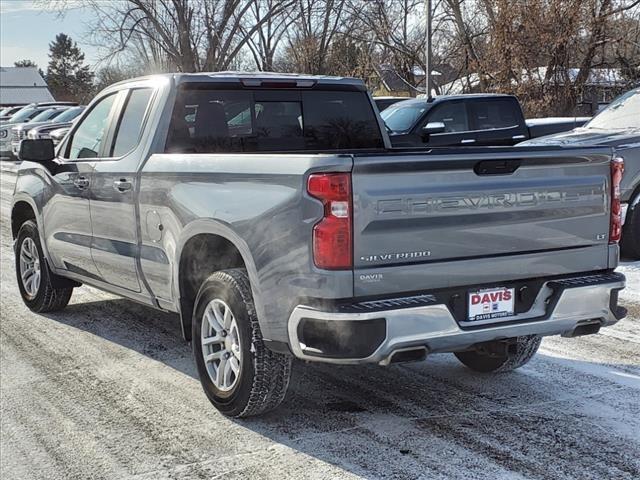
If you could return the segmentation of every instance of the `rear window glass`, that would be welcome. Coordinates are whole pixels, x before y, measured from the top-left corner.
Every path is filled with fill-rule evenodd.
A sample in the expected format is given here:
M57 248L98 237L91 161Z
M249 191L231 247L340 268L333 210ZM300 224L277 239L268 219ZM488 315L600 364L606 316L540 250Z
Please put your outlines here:
M493 129L514 127L519 125L515 107L513 101L506 99L493 99L485 101L474 101L470 103L470 109L471 121L474 130L488 130Z
M166 147L167 152L202 153L227 152L247 152L364 149L383 148L383 142L374 112L367 95L363 92L280 90L251 91L241 90L189 89L185 88L179 91L172 116Z

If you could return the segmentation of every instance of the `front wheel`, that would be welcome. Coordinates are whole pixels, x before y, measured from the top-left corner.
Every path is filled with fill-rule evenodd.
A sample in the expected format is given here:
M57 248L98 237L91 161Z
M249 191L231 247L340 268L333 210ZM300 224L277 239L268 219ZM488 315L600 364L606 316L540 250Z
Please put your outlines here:
M43 253L36 223L29 219L20 227L15 244L15 269L20 293L24 303L30 310L39 313L61 310L69 303L74 287L61 287L54 285L54 275L50 270Z
M529 362L536 353L540 345L542 337L535 335L530 335L515 338L505 344L502 341L490 342L484 345L482 349L460 352L455 352L455 356L466 366L472 370L485 373L492 372L504 372L513 370L522 366Z
M245 417L264 413L277 407L284 399L290 379L292 357L270 351L264 344L253 302L248 276L244 269L230 269L214 273L202 285L197 296L192 324L192 346L198 372L205 393L213 405L225 415L233 417Z

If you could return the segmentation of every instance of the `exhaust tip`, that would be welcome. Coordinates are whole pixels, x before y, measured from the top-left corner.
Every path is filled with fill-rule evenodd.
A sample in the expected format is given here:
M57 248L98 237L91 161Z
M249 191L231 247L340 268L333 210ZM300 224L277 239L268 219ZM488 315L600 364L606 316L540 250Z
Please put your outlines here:
M425 359L427 355L427 350L425 346L421 347L399 350L394 351L391 355L389 360L389 364L398 363L403 363L410 362L421 361Z
M569 332L562 336L571 338L581 336L589 335L593 334L597 334L601 328L602 322L598 319L581 324L575 327L573 331Z

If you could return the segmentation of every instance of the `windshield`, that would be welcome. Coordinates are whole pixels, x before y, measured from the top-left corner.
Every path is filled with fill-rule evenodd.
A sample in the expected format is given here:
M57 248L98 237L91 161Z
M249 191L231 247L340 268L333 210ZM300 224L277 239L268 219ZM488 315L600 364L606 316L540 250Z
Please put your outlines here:
M84 108L82 107L75 107L66 110L54 119L59 123L68 122L72 120L78 116L82 112Z
M585 128L610 129L633 129L640 128L640 88L626 93L615 100L601 112L585 125Z
M401 133L409 131L423 115L428 108L428 104L421 102L400 102L400 103L390 106L381 113L381 116L387 126L392 132Z
M26 108L28 109L23 109L18 112L9 119L8 123L16 123L25 122L29 120L39 113L39 110L32 108Z
M47 121L57 116L65 110L55 109L48 109L43 111L31 119L31 122L35 123Z

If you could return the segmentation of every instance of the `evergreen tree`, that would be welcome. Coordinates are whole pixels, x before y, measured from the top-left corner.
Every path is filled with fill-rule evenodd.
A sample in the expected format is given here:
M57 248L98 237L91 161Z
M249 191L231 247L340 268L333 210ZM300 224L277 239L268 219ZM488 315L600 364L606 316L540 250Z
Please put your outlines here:
M71 100L81 102L86 101L91 98L93 74L84 63L85 56L74 41L64 33L59 33L50 45L49 61L46 80L53 96L58 100Z
M33 61L29 59L25 59L14 62L14 66L17 67L23 68L28 67L37 68L38 70L39 75L44 79L45 78L45 74L41 68L39 68L37 64Z
M14 62L14 66L17 67L32 67L36 68L38 67L36 63L29 59L25 59Z

